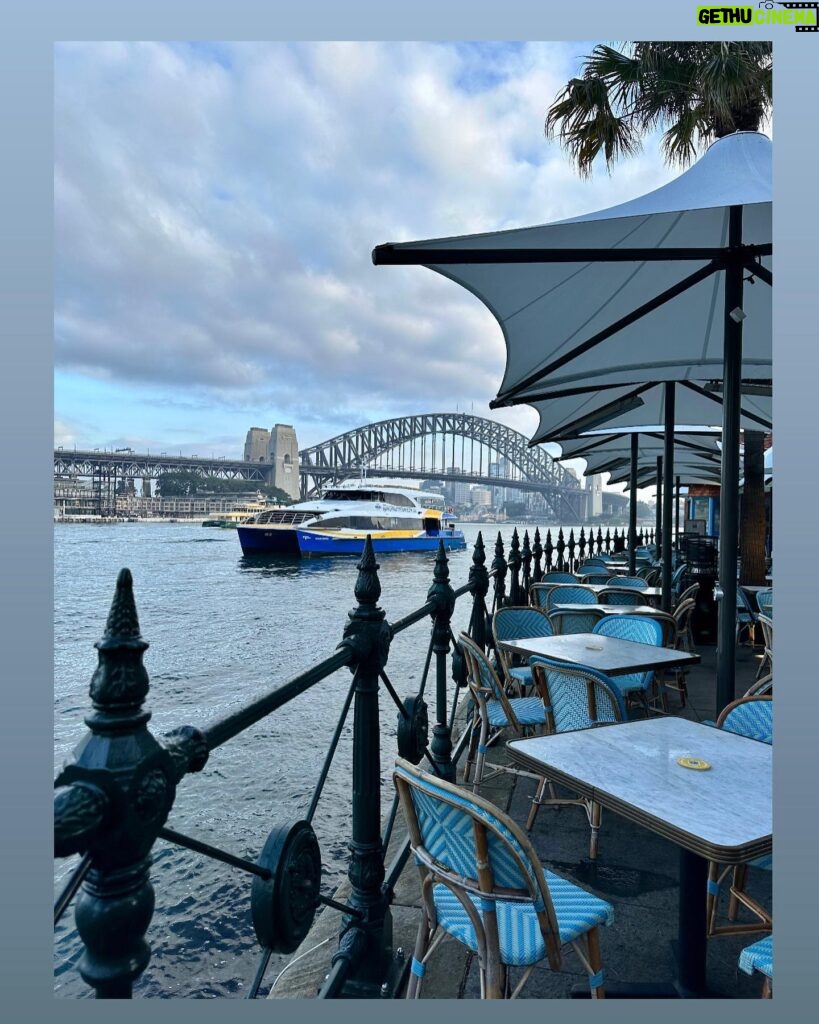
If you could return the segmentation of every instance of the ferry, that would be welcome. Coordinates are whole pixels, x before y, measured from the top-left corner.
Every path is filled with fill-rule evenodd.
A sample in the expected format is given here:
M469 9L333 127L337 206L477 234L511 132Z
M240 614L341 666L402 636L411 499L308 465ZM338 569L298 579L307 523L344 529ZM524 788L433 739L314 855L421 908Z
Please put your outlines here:
M436 550L442 539L447 550L458 550L467 547L463 533L455 528L455 518L440 495L405 487L352 479L330 487L321 498L295 504L286 508L265 510L237 528L243 554L330 555L361 555L368 534L376 552L398 552Z
M216 516L206 519L202 523L202 527L235 528L240 524L251 520L259 513L272 507L266 502L258 501L236 506L232 511L221 513ZM277 509L281 506L273 506Z

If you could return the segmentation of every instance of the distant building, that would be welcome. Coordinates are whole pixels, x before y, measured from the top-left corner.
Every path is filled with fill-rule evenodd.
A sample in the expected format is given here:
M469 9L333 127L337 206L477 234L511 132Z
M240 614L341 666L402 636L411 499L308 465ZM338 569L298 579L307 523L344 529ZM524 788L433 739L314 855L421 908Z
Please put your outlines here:
M591 518L599 516L603 513L603 481L602 474L595 475L586 477L586 489L589 494L587 505L587 518Z
M299 464L298 445L295 429L292 425L276 424L269 433L269 441L265 460L273 464L270 483L284 491L292 500L297 500L300 495Z
M473 486L471 489L471 502L474 507L492 508L492 491L489 487L479 486Z
M245 442L244 451L244 461L253 462L267 462L271 433L268 429L253 427L248 430Z

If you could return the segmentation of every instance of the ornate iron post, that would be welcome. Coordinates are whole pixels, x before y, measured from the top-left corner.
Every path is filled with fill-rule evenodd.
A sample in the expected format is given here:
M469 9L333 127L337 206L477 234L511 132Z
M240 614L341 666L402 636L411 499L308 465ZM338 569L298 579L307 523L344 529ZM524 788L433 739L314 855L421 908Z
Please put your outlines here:
M558 538L556 547L557 555L557 563L556 567L558 571L565 571L566 565L564 558L564 552L566 547L562 527L558 530Z
M522 575L520 603L527 604L531 579L531 573L532 553L529 540L528 529L524 533L522 549Z
M539 530L536 526L534 537L534 542L532 550L534 565L532 582L537 583L541 582L543 575L543 570L541 566L541 559L543 555L543 550Z
M452 746L450 729L448 724L447 687L447 658L451 631L450 623L457 599L449 582L448 563L444 543L440 541L434 569L434 581L427 595L427 601L435 603L435 609L432 613L433 625L433 650L436 660L436 718L430 750L434 762L441 776L454 783L456 777L455 766L451 761Z
M578 547L578 561L581 566L585 560L585 550L587 541L586 540L584 528L581 527L579 536Z
M506 604L516 606L520 604L520 579L519 579L521 563L520 543L517 528L514 528L513 533L508 561L508 565L510 572L510 583L508 600Z
M501 534L499 530L495 547L495 555L491 567L495 575L495 590L494 609L498 609L503 607L505 603L505 579L507 571L507 563L504 556L504 548Z
M610 554L611 548L611 541L610 530L608 527L607 529L604 541L605 552L607 555Z
M378 606L381 589L372 543L368 535L358 568L359 572L355 588L357 607L350 611L341 644L351 649L350 669L354 672L355 690L353 745L353 792L351 858L348 874L352 889L349 904L358 914L344 916L338 949L333 958L333 964L346 959L349 963L347 993L359 997L377 997L389 965L392 937L392 924L387 898L381 887L385 877L384 856L381 842L379 684L380 675L388 660L391 632L384 610Z
M576 541L575 541L573 529L571 529L567 546L568 554L568 572L574 572L576 568L576 560L575 555Z
M470 625L470 635L474 641L482 650L486 650L488 612L486 606L486 599L489 588L489 574L485 566L486 558L483 540L480 530L473 550L472 563L469 574L469 583L471 587L473 598L473 604Z
M194 729L180 730L168 750L146 729L151 713L143 706L149 690L149 677L141 661L148 645L140 635L130 570L121 569L103 638L96 643L98 662L89 690L94 709L85 719L90 731L55 781L55 854L63 857L79 852L90 855L91 865L78 896L75 915L78 932L86 948L78 966L83 979L95 989L97 998L130 998L134 982L150 961L151 949L145 938L154 910L154 893L149 876L151 848L173 805L176 784L187 771L201 768L207 758Z
M553 555L554 549L551 537L551 531L547 530L545 549L545 564L546 572L550 571L554 568L553 561Z
M596 549L595 553L599 555L603 552L603 540L602 531L600 527L598 527L596 542Z

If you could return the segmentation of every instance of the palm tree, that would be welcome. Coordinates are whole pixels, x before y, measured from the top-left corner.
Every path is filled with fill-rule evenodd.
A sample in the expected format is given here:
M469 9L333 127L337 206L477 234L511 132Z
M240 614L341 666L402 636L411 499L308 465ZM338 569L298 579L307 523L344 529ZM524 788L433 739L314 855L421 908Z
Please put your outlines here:
M661 148L667 163L684 166L693 160L698 151L717 139L739 130L758 131L772 110L772 43L765 41L736 42L728 41L674 42L628 42L618 49L599 43L584 60L581 77L571 79L549 108L544 126L547 138L556 138L570 155L581 177L590 177L596 158L602 153L608 171L619 158L634 156L641 150L643 136L663 127ZM741 583L762 583L765 575L763 433L745 432L745 482L742 517Z
M686 165L703 146L736 130L758 130L772 108L772 47L770 42L638 42L626 44L621 51L599 43L585 59L581 77L570 80L549 109L545 125L546 136L557 139L568 150L582 176L590 176L594 161L602 151L609 171L618 158L632 156L640 151L642 136L665 126L661 148L668 163Z

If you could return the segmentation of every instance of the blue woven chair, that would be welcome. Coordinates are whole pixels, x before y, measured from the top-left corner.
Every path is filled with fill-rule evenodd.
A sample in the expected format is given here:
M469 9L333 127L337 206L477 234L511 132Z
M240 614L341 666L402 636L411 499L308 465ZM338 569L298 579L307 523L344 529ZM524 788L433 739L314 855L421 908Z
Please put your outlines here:
M687 563L683 562L673 571L671 578L671 591L674 596L678 595L682 582L682 578L688 568Z
M535 593L537 605L547 612L551 611L556 604L574 603L597 604L597 593L588 586L567 584L550 585L545 592L540 589L545 585L539 584L532 588Z
M630 605L635 606L645 604L645 599L641 592L638 588L629 586L621 587L618 585L613 584L599 593L599 603L604 604Z
M739 585L736 589L736 620L735 643L739 644L742 634L745 633L746 639L752 643L754 635L754 628L756 624L756 614L751 606L747 594Z
M548 611L548 596L550 592L557 585L554 583L547 583L540 582L531 585L529 589L529 602L533 607L538 608L544 611Z
M550 734L593 728L624 721L627 717L624 701L608 676L587 666L573 665L534 655L529 661L538 687L542 692L547 708L548 730ZM550 781L544 777L535 795L526 825L527 832L531 830L540 806L578 805L584 808L590 825L590 860L597 859L598 839L602 809L598 803L584 797L558 798ZM544 796L548 784L551 796Z
M613 578L609 573L601 572L591 571L579 573L581 581L584 585L602 585L606 586L610 584Z
M772 935L768 935L742 950L739 956L738 963L739 969L752 976L755 971L761 973L764 977L761 994L761 998L772 998L772 977L773 973L772 956Z
M541 583L565 583L570 584L579 583L578 576L572 573L563 571L548 571L542 578Z
M766 589L758 592L756 596L757 604L760 613L765 615L772 619L773 611L773 589Z
M764 647L763 654L756 676L757 679L766 674L772 674L773 668L772 664L773 654L773 623L771 618L767 614L759 613L757 617L757 621L763 636L763 643Z
M646 615L607 615L595 625L592 632L602 635L657 646L663 646L663 629L660 623ZM633 698L640 699L647 718L650 712L648 695L653 691L655 680L655 670L611 677L611 683L622 695L627 702ZM664 697L666 688L661 684L660 695Z
M617 576L613 584L619 587L632 587L638 589L646 589L648 585L645 579L637 576L624 576Z
M550 621L542 610L528 606L510 606L496 610L492 622L493 637L499 665L502 669L507 682L521 693L532 686L532 674L529 667L514 665L512 655L502 649L499 642L506 640L513 640L552 635L553 631Z
M480 973L481 998L517 998L536 965L545 961L554 971L561 970L563 950L570 944L588 975L592 999L604 997L602 964L599 947L599 926L612 923L614 911L608 903L542 866L529 840L515 822L488 801L419 769L399 758L393 776L409 832L410 844L421 878L422 916L413 955L406 998L418 998L428 960L441 939L448 933L477 955ZM509 970L522 968L522 975L513 990Z
M474 703L474 709L469 749L464 777L465 782L469 780L472 764L475 768L473 785L476 789L482 783L485 758L488 747L504 728L511 728L521 737L531 728L538 727L543 732L547 725L546 709L540 695L510 698L485 654L466 633L460 633L459 640L467 664L467 679ZM510 771L516 774L532 775L514 768L498 765L496 771Z
M729 866L720 871L720 865L716 862L709 862L707 887L707 932L709 936L772 930L772 915L758 901L749 896L745 889L748 867L766 870L772 869L772 856L768 854L744 864ZM716 722L717 727L757 741L772 744L772 720L773 704L772 697L765 695L756 695L742 698L728 705L721 713ZM727 914L729 924L718 925L716 921L721 884L732 871L733 875L729 890ZM736 921L740 904L752 914L753 920L749 922Z
M595 608L585 612L560 608L559 605L548 612L548 618L555 635L563 635L575 633L586 633L591 632L604 613Z

